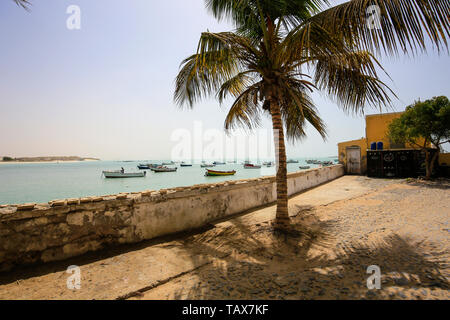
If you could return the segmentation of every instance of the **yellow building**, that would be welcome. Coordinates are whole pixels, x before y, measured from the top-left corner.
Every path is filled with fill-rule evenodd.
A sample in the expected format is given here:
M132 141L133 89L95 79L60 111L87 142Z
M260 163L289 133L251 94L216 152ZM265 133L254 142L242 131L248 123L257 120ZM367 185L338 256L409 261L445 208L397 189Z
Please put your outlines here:
M401 145L392 143L388 137L388 127L393 120L400 117L403 112L398 112L392 113L370 115L366 116L366 138L339 143L338 146L339 161L344 165L348 174L365 174L367 171L367 150L370 150L370 144L381 142L383 143L383 149L414 149L414 147L410 145Z

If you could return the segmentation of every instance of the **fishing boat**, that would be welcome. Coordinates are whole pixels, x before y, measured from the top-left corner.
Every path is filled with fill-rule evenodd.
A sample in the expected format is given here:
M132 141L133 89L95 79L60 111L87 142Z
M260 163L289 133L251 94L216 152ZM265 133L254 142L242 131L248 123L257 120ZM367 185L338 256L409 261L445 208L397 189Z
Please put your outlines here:
M182 167L191 167L194 165L190 164L182 163L179 165Z
M175 168L171 168L163 166L159 166L161 167L153 168L151 170L156 173L169 172L176 172L177 170L176 166Z
M256 165L248 163L246 163L245 165L244 163L244 168L247 169L260 169L261 167L261 165Z
M168 165L172 165L176 164L172 161L170 162L163 162L162 164L163 166Z
M201 164L201 168L215 167L215 164L209 164L203 163L205 164Z
M143 167L148 167L148 169L155 168L163 165L161 164L139 164L138 167L140 166Z
M130 173L126 173L122 171L118 170L119 171L103 171L102 173L105 177L106 178L131 178L144 177L146 176L146 172Z
M149 165L141 165L141 164L137 166L139 168L137 169L144 170L149 170L151 169Z
M236 171L218 171L206 169L205 177L206 176L231 176L236 174Z
M312 168L309 166L300 166L299 168L303 170L306 170Z
M275 163L273 162L267 162L262 165L265 165L267 167L274 167L275 165Z
M212 163L215 165L224 165L227 163L223 162L216 162L218 161Z
M290 159L291 160L289 160L285 163L290 164L295 164L299 163L299 161Z

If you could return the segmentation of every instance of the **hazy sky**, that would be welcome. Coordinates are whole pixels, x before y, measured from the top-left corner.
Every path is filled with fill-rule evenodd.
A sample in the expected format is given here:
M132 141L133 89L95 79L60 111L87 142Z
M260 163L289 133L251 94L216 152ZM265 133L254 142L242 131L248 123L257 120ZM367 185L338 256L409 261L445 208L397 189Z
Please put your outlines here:
M205 9L203 0L180 0L160 1L138 0L34 0L30 13L17 7L12 1L1 0L0 8L0 156L8 155L15 156L72 155L99 157L103 159L146 159L169 158L175 142L171 141L172 133L178 129L193 130L196 121L202 122L203 129L222 129L228 105L219 106L215 100L206 101L191 111L179 110L173 103L174 81L181 61L195 51L201 31L226 31L232 28L225 23L217 23ZM395 103L398 112L418 98L426 99L438 95L450 95L450 57L445 53L440 56L430 51L427 56L411 59L382 59L394 82L389 83L400 98ZM312 130L304 141L288 148L288 157L330 156L337 155L337 142L361 138L365 135L365 123L362 117L346 115L332 102L317 93L314 97L329 130L329 137L326 143ZM74 4L81 8L81 30L70 30L66 27L67 7ZM270 128L270 122L265 120L264 125Z

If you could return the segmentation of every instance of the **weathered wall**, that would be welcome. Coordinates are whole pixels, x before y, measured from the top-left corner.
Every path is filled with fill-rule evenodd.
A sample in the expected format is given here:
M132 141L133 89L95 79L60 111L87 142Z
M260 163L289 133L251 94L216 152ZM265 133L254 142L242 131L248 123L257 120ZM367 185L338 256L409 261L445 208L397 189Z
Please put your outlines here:
M370 148L370 144L374 142L383 142L383 149L416 149L417 147L408 143L406 145L400 146L391 145L391 141L388 137L389 126L394 119L400 118L403 112L397 112L393 113L388 113L369 115L366 116L366 136L368 149ZM418 139L417 144L422 145L425 143L424 139Z
M17 265L61 260L116 244L133 243L203 226L211 221L274 202L276 198L275 177L261 178L163 190L99 197L53 201L46 204L33 204L9 206L0 206L0 270L7 270ZM288 186L290 195L335 179L344 174L343 165L309 170L288 175Z
M338 144L339 163L343 164L345 169L347 168L347 147L360 147L361 151L361 173L364 174L367 172L367 140L363 137L362 139L344 142Z
M442 166L450 166L450 153L441 153L439 156L439 164Z

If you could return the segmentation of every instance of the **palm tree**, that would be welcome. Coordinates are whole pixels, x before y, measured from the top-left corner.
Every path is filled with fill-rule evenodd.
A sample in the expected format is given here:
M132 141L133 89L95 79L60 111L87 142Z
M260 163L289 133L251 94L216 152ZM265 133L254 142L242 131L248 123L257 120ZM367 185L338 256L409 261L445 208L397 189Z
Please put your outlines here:
M234 32L202 33L196 53L184 60L176 80L174 99L179 106L187 105L192 108L196 102L207 96L216 95L220 103L231 96L234 100L225 121L225 129L230 130L238 126L250 128L260 125L261 115L267 112L271 117L275 140L277 163L277 208L274 229L285 231L289 229L285 135L293 142L305 136L305 123L310 123L325 139L326 129L309 94L314 90L321 90L336 101L346 111L363 113L367 106L382 108L391 105L391 95L395 96L391 89L378 78L377 70L384 70L375 57L383 47L385 54L392 55L401 52L414 54L417 49L426 50L424 31L439 50L446 46L449 33L449 2L434 0L355 0L324 10L325 0L206 0L207 8L219 19L230 17L237 28ZM368 29L366 11L373 3L379 7L381 29Z

